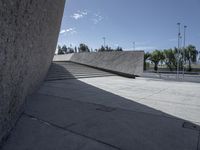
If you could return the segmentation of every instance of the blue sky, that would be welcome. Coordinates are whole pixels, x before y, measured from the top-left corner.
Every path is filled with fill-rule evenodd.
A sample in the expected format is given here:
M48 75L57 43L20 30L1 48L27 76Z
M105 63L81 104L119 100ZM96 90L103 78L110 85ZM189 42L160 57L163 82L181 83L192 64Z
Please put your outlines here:
M181 22L181 29L183 32L183 26L186 25L188 26L186 33L186 44L194 44L200 51L200 0L67 0L66 3L58 43L61 45L65 44L68 46L77 46L81 43L84 43L93 49L98 48L103 45L103 41L102 37L106 37L106 45L110 46L114 48L119 46L127 50L133 50L133 42L135 42L136 50L143 50L147 51L155 49L159 49L172 48L177 46L177 33L178 31L177 22Z

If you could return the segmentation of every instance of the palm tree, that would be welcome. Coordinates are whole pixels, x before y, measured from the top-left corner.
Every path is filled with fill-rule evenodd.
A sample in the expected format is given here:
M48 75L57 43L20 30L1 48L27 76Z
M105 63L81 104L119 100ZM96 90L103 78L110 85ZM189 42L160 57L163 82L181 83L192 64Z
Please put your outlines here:
M170 70L170 71L174 70L172 69L177 67L177 63L175 55L175 50L171 49L167 49L163 51L163 52L165 59L164 61L167 66Z
M185 58L188 62L189 63L188 70L189 71L193 70L192 69L191 65L192 61L193 63L197 61L197 59L198 51L197 51L195 46L191 45L190 44L187 48L186 46L185 53Z
M158 70L158 66L159 62L164 60L165 58L163 52L158 50L156 50L152 52L150 58L150 62L151 60L154 64L154 70L157 71Z

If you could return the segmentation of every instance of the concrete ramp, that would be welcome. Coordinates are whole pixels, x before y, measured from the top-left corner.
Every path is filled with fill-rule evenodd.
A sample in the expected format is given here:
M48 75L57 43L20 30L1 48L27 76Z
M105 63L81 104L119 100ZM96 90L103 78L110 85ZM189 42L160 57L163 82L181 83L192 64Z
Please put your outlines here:
M136 76L140 76L143 72L143 71L144 51L131 51L121 52L115 51L113 52L95 52L87 53L89 52L82 53L78 53L63 55L58 55L54 56L54 61L70 61L86 65L100 69L101 69L115 73L127 76L133 75Z

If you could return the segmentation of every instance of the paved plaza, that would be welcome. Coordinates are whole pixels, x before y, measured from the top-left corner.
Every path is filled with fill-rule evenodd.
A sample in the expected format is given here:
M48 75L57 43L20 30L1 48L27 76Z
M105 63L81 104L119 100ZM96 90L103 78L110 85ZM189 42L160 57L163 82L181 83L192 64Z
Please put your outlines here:
M121 77L116 75L84 66L68 62L59 62L53 64L45 81L37 92L27 98L25 106L25 110L4 146L2 150L200 150L200 84L192 82L182 82L165 80L153 78L138 77L135 79Z

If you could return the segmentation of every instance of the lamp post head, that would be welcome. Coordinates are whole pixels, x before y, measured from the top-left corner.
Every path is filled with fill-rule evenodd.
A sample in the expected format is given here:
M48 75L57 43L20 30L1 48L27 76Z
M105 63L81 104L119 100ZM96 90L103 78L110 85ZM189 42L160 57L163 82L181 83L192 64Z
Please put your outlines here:
M184 27L185 28L187 28L186 24Z
M177 25L180 25L182 23L177 23Z

